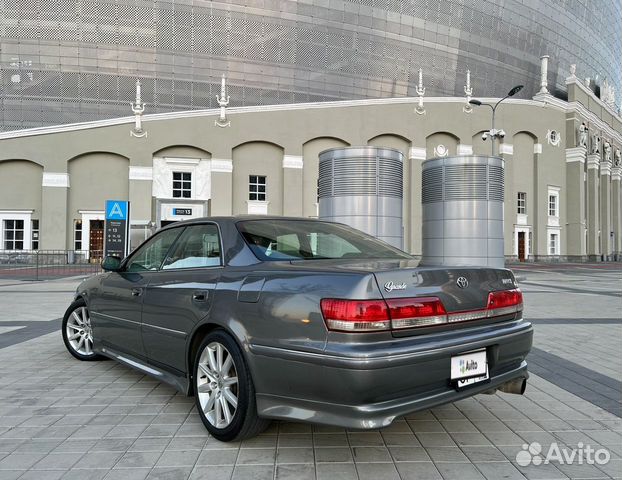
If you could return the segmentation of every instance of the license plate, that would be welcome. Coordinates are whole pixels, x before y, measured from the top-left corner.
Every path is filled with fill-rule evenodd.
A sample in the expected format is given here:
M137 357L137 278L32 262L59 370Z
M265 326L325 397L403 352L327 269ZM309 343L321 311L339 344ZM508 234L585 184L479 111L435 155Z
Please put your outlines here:
M457 390L459 390L470 385L485 381L489 379L488 369L487 367L484 375L476 377L472 377L464 379L459 379L455 381L455 385Z
M485 376L488 371L487 364L486 349L464 353L460 355L451 357L451 380L461 380Z

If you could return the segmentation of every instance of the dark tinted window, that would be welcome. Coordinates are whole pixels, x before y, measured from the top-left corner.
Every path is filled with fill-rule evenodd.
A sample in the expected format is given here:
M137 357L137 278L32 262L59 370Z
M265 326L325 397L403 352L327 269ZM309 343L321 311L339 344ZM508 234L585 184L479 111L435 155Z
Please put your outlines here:
M391 246L357 230L343 225L317 221L293 220L250 220L237 223L238 229L256 256L261 260L286 260L350 258L361 259L384 258L412 258L411 256Z

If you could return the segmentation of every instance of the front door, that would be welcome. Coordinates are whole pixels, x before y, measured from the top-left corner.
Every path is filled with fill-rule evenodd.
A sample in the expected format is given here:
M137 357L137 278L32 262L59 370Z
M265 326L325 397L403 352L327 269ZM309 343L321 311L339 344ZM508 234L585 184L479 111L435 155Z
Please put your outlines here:
M187 342L196 324L208 314L218 279L222 270L220 242L217 224L189 225L169 253L158 273L154 274L149 284L144 298L142 327L143 341L146 353L151 362L182 374L186 372L186 352Z
M101 291L93 295L89 302L89 306L92 317L93 332L96 348L102 346L137 357L145 357L141 334L142 307L145 290L151 278L158 270L171 247L184 228L176 228L163 231L153 236L144 244L135 251L128 260L122 271L106 273L101 283Z
M518 232L518 255L519 261L524 262L526 258L526 254L525 247L526 246L525 239L525 232Z
M89 256L91 263L97 263L101 262L104 248L104 220L90 220L89 227Z

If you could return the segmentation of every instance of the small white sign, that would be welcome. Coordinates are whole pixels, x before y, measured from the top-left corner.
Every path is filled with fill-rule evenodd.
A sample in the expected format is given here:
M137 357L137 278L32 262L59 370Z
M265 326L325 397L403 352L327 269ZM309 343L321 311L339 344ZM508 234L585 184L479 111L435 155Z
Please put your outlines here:
M451 357L451 378L452 380L485 375L487 371L487 365L486 350L481 350L470 352L457 356Z

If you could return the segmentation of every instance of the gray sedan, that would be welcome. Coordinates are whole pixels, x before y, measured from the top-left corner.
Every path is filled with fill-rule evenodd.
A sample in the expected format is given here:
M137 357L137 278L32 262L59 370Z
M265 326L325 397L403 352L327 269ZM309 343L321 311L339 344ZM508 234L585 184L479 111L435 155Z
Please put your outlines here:
M472 267L439 268L420 265L411 256L347 226L314 220L277 217L214 217L174 224L159 231L123 260L108 256L102 264L106 272L86 280L77 288L76 297L64 316L62 335L70 354L81 360L98 360L106 356L167 382L188 395L195 394L197 410L209 433L223 441L247 438L260 433L272 419L304 421L364 429L385 427L401 415L482 393L498 391L523 394L528 376L525 358L531 348L533 328L522 316L522 295L510 270Z

